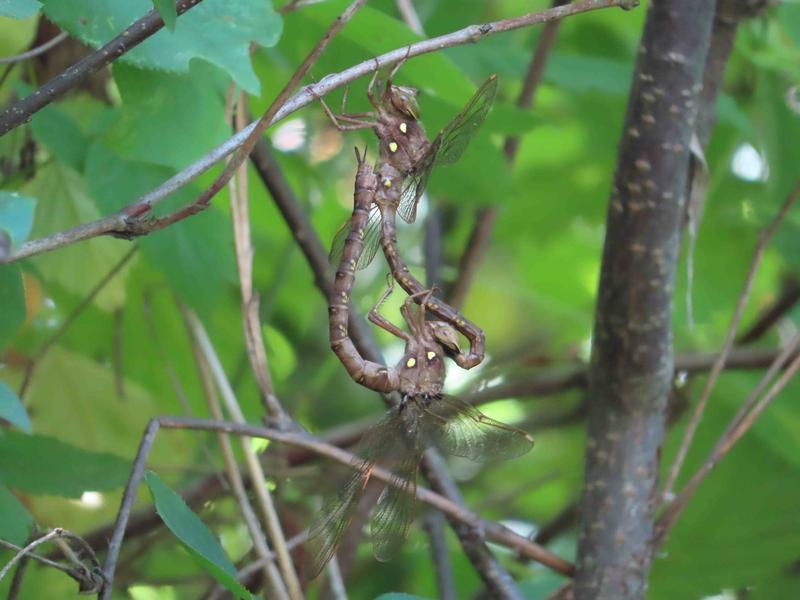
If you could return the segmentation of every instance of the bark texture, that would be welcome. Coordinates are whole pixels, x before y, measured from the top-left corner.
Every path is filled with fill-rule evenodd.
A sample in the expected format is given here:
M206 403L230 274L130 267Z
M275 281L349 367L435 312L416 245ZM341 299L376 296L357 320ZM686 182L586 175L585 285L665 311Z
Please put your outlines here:
M660 447L663 439L667 402L673 375L673 351L671 325L675 273L678 256L691 141L714 13L714 0L653 0L650 4L633 81L610 201L595 320L593 355L589 375L590 387L586 471L574 593L577 600L620 600L644 598L653 552L653 527Z

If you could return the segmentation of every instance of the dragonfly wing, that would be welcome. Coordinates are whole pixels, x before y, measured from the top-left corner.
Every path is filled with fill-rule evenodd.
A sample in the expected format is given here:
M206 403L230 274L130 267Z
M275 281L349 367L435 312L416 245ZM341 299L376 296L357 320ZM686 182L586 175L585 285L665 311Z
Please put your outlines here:
M406 177L401 194L401 199L397 212L403 220L409 223L413 223L416 219L417 208L422 195L426 187L433 166L437 148L438 138L436 143L431 146L428 151L418 164L413 172Z
M344 534L352 520L364 491L370 479L376 460L383 460L384 456L392 450L384 441L388 439L395 439L395 425L394 412L390 411L381 421L366 434L359 444L356 453L362 458L351 467L355 471L338 491L325 499L318 517L309 528L309 539L307 543L309 550L306 566L310 578L316 577L334 554Z
M380 225L381 219L380 212L377 206L373 205L371 209L367 223L364 229L364 237L362 243L362 251L357 262L356 269L362 269L369 265L373 260L380 242ZM330 262L335 268L340 265L346 242L350 232L350 220L343 223L337 231L334 237L329 255Z
M394 556L407 537L414 515L416 495L416 474L421 455L417 452L412 452L402 458L394 468L392 478L394 485L388 485L381 495L377 506L370 520L370 531L374 555L378 561L387 561Z
M483 83L463 109L442 129L433 144L437 149L434 162L438 164L451 164L455 162L461 157L469 143L487 116L495 97L497 90L497 77L493 75Z
M310 550L307 568L309 578L313 579L319 574L335 552L356 511L359 501L368 482L371 468L374 463L366 461L337 493L324 501L319 518L309 527L309 535L308 546Z
M438 422L438 426L431 428L435 443L447 453L476 461L499 460L509 459L525 454L532 448L534 441L532 437L522 430L487 417L476 408L454 397L443 397L433 401L426 411L430 419Z

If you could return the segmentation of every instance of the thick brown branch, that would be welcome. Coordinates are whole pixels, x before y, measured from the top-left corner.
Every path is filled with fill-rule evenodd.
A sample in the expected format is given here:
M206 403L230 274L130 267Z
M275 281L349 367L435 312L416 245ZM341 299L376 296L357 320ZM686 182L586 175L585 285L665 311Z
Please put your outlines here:
M595 319L593 352L589 376L589 407L585 486L581 505L582 515L574 593L577 600L638 599L644 597L653 551L652 540L659 452L664 436L666 409L674 372L671 324L674 283L683 214L690 144L713 18L714 0L677 0L650 4L636 66L610 200Z

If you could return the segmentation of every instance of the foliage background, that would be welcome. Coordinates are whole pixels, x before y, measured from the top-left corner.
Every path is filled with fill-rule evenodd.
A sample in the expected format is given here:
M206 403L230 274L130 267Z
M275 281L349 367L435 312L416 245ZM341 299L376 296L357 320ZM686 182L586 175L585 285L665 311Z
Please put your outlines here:
M200 314L251 421L262 414L243 343L227 191L222 191L207 212L133 243L109 238L96 239L0 269L0 331L3 395L19 389L25 364L95 285L133 245L139 249L129 264L88 306L40 361L23 399L33 434L5 431L0 441L0 535L22 542L32 524L86 532L112 519L139 437L149 417L160 414L207 415L177 299ZM445 226L443 280L452 280L478 206L497 204L501 209L492 242L463 310L485 330L492 362L477 373L450 372L450 390L473 390L483 379L561 371L587 359L607 200L645 6L633 11L600 11L564 21L532 113L512 107L540 30L526 29L413 60L400 72L400 82L420 87L424 124L432 133L463 105L478 82L497 72L501 94L480 135L459 165L437 171L428 190ZM69 95L0 139L1 155L13 161L28 139L36 142L36 173L7 175L1 189L36 201L30 237L39 237L113 212L190 163L230 135L222 113L231 81L248 92L252 113L261 112L345 3L335 0L280 16L261 0L205 1L111 68L108 105L85 93ZM694 258L694 286L687 290L685 260L678 280L675 331L677 351L712 351L720 345L760 227L774 212L797 177L799 117L785 101L800 68L800 5L786 2L740 28L719 107L719 122L706 154L712 179ZM695 598L746 588L755 599L800 596L800 413L793 384L701 488L655 564L648 598ZM383 410L375 396L353 384L328 349L326 303L313 285L313 275L268 194L251 172L251 219L256 250L255 284L263 299L262 316L277 394L300 423L315 433ZM452 463L470 504L489 518L513 519L534 528L546 523L580 495L584 446L580 389L544 398L510 398L483 407L489 415L523 425L538 437L533 453L508 464L482 469ZM325 244L350 212L354 166L351 146L368 144L373 157L376 143L369 135L335 133L317 106L310 106L269 130L281 166ZM194 597L207 585L198 568L167 534L127 542L120 576L134 598ZM316 78L415 40L389 0L373 0L343 31L313 70ZM353 597L372 597L389 590L436 596L425 535L416 529L399 557L387 565L373 562L366 545L349 587ZM93 45L149 9L149 1L42 0L44 15ZM176 490L221 467L212 437L178 432L161 433L150 465ZM429 36L547 6L545 2L424 0L415 3ZM796 211L785 223L760 272L747 317L751 321L798 271L798 219ZM737 372L725 374L706 415L685 472L700 462L760 374ZM236 563L248 553L247 537L229 497L204 506L200 514ZM310 507L313 471L275 475L285 518L301 527ZM73 597L74 584L54 571L33 566L20 598ZM39 13L23 18L0 17L0 56L21 52L31 41ZM561 581L538 566L517 564L505 557L529 598L542 598ZM354 299L365 313L384 287L384 267L378 260L359 277ZM28 63L14 68L0 89L3 104L41 83ZM451 539L460 598L479 590L478 579ZM400 231L405 258L422 269L422 226ZM746 144L753 148L764 169L747 178L731 167ZM523 132L519 155L511 168L503 160L502 139ZM760 344L773 347L799 316L795 309ZM572 559L576 533L568 528L550 547ZM174 196L171 206L186 202L213 178L213 171ZM366 109L363 80L350 90L349 111ZM0 216L0 227L10 231L25 220L25 211ZM689 399L699 392L703 378L690 378L677 393ZM666 465L683 426L677 420L663 452ZM402 351L395 341L378 333L389 361ZM77 501L85 491L100 491L99 504ZM687 297L693 300L694 325L687 319ZM397 296L384 312L396 320ZM170 376L181 382L183 405ZM249 42L260 44L248 59Z

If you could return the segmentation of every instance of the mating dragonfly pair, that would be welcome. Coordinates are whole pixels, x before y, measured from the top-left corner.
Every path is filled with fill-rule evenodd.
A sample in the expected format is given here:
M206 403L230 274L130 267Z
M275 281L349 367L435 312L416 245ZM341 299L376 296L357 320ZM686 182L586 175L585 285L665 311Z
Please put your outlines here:
M377 463L392 470L394 485L387 486L372 514L370 527L374 553L379 560L388 560L407 536L413 516L418 465L425 450L434 445L451 454L474 460L511 458L526 453L534 443L526 432L491 419L461 400L443 395L446 356L467 370L482 362L484 355L484 332L452 307L437 298L414 277L398 252L395 214L412 224L433 165L457 162L485 118L497 92L497 77L492 75L431 143L420 123L416 89L392 83L402 61L391 71L382 90L375 73L366 91L375 113L334 115L322 100L325 111L339 130L373 129L379 140L378 158L372 167L366 161L366 154L356 150L357 163L353 214L334 237L330 260L338 267L329 301L330 344L352 378L362 386L385 393L398 391L402 399L362 440L353 474L337 494L326 501L320 516L310 529L310 577L316 576L331 558L353 516ZM404 331L379 314L379 309L393 289L393 283L368 315L371 322L405 341L405 353L395 367L389 367L362 358L349 336L349 302L357 270L370 264L380 244L393 278L408 294L400 311L410 331ZM469 351L460 350L457 331L469 339ZM438 318L426 321L426 310Z

